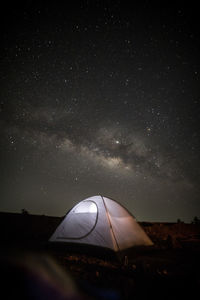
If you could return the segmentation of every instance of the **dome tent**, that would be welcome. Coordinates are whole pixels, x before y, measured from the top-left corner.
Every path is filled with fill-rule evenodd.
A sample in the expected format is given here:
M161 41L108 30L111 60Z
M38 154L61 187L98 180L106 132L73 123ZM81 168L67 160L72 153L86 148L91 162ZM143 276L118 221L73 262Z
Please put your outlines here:
M153 243L134 218L126 209L117 202L109 198L98 195L86 199L80 202L72 208L50 238L50 242L58 242L67 243L84 244L107 248L115 251L116 252L121 251L136 246L151 246Z

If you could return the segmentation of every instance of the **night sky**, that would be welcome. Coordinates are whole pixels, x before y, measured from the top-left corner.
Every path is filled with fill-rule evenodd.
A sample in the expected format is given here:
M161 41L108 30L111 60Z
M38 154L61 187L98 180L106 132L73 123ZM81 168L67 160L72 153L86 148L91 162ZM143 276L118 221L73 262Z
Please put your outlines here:
M199 158L200 70L200 42L199 11L197 4L169 1L136 1L100 1L80 1L24 1L1 9L0 91L0 186L1 190L0 203L0 211L19 212L24 208L30 213L58 216L63 216L73 205L87 197L100 194L114 199L126 206L139 221L175 221L179 218L188 223L196 216L200 217L200 162Z

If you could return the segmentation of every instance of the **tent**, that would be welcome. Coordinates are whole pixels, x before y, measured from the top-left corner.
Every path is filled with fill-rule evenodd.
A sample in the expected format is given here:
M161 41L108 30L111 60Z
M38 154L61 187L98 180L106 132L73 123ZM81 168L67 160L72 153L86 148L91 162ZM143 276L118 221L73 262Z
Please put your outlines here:
M80 202L69 211L50 239L51 242L61 242L92 245L111 249L116 252L121 251L134 246L149 246L153 244L150 239L137 222L135 218L121 205L117 202L109 198L98 195L86 199Z

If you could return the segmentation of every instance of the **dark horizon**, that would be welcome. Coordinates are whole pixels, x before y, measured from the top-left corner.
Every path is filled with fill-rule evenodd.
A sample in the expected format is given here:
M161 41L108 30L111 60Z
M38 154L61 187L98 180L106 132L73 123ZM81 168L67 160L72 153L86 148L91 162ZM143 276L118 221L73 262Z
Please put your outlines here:
M199 134L200 96L199 80L200 68L200 41L199 10L196 3L141 1L137 4L120 1L92 1L80 0L63 2L47 1L25 1L3 9L1 13L1 25L0 112L0 179L1 193L0 211L19 212L24 209L33 214L42 214L56 216L62 216L79 201L91 196L101 194L116 200L126 207L139 221L149 221L176 222L178 218L185 222L191 222L195 216L200 217L200 168L199 151L200 147Z
M24 208L19 211L0 211L0 215L1 213L6 214L12 214L30 216L42 217L59 218L61 219L64 218L73 207L70 208L70 209L63 214L61 215L51 215L43 213L33 213ZM177 224L175 223L193 224L200 224L200 220L198 216L195 215L191 220L186 222L180 218L178 218L175 220L167 221L159 220L143 220L137 219L137 218L138 217L134 216L139 223L162 223ZM76 202L75 205L77 204Z

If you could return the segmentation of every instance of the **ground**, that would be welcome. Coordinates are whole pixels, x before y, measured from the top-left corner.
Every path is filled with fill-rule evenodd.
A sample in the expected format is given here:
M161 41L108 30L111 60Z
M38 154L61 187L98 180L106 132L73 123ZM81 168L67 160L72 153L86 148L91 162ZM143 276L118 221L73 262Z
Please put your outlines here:
M43 257L38 261L46 271L49 270L48 263L44 262L44 257L49 259L54 262L56 266L62 270L69 276L76 287L77 299L144 299L151 297L155 299L189 299L196 296L199 290L200 278L200 228L199 224L185 224L181 222L175 223L141 223L141 225L154 242L154 246L149 248L141 249L131 249L126 253L118 257L112 252L105 252L103 248L100 254L86 247L81 248L61 246L56 248L47 242L49 238L62 219L58 218L43 216L36 216L25 213L21 214L12 214L0 213L1 233L2 244L1 251L1 276L4 281L6 277L3 273L8 271L7 265L12 265L14 257L15 265L19 266L18 259L23 266L25 260L30 271L30 259L26 260L25 257ZM9 281L16 281L14 276L17 272L11 271L9 277ZM55 278L55 270L47 276ZM56 275L56 280L52 279L51 283L57 281L60 277ZM45 294L44 299L49 299ZM42 269L39 266L37 270ZM66 297L63 299L71 299Z

